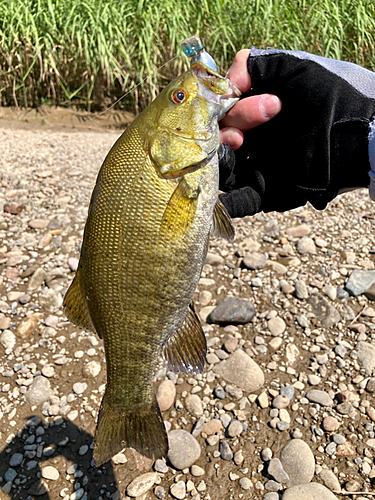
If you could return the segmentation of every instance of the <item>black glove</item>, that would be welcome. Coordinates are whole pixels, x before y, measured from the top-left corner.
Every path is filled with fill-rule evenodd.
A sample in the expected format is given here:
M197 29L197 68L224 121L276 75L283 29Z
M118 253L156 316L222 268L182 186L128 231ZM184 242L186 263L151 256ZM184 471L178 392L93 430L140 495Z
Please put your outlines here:
M243 97L267 93L276 95L282 100L282 110L274 119L245 133L243 145L234 153L227 144L219 149L220 173L220 189L227 192L219 196L232 217L241 217L261 211L284 211L304 205L308 200L316 209L323 209L337 194L357 188L369 186L371 175L374 174L374 187L370 185L370 195L375 200L375 174L370 171L370 162L375 172L375 73L354 64L321 57L302 52L272 50L258 50L253 48L248 59L248 70L251 76L253 89Z

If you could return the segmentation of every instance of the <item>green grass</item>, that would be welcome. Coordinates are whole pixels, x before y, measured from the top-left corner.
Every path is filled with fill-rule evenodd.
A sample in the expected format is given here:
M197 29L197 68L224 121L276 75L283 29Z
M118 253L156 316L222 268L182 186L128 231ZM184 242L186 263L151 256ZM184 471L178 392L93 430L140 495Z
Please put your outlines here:
M124 100L126 107L133 110L148 104L166 83L183 69L185 63L178 48L179 41L192 34L199 34L223 72L227 70L235 53L241 48L250 46L305 50L322 55L356 62L375 70L375 5L373 0L332 0L318 1L290 0L254 0L243 3L236 0L188 0L182 1L155 0L0 0L0 101L1 105L37 106L43 102L66 105L73 103L84 105L88 109L103 109L141 82ZM177 55L176 59L159 69L165 62Z

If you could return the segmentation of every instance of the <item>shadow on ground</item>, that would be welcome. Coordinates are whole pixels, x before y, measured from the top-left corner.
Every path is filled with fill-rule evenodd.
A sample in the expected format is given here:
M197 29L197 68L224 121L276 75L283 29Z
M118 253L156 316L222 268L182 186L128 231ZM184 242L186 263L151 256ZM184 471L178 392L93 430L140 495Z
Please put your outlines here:
M83 488L86 493L81 499L94 500L108 498L108 493L112 494L118 489L111 461L99 468L93 467L92 456L92 447L93 437L79 427L65 419L61 418L52 423L44 424L38 416L31 416L24 427L0 453L0 475L3 479L1 485L4 491L0 491L0 498L6 492L11 500L30 500L35 498L39 500L54 500L61 497L59 492L66 487L66 495L72 494L76 489ZM48 465L55 468L59 473L59 478L55 480L41 479L41 470ZM66 473L68 469L70 473L68 478Z

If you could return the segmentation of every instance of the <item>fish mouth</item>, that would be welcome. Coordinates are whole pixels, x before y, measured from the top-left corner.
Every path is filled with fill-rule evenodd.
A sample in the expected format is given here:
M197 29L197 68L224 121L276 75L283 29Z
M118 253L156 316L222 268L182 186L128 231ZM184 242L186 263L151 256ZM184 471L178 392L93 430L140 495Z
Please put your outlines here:
M197 77L198 81L203 82L205 87L214 94L218 95L222 99L234 98L239 99L243 93L226 77L224 77L205 64L198 60L194 62L191 66L191 70Z

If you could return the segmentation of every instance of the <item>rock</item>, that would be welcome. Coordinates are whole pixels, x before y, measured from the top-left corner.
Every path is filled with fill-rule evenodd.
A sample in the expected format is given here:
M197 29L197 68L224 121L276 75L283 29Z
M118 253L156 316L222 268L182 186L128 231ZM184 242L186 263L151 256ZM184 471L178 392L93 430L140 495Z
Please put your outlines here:
M41 219L31 219L28 224L30 228L37 229L46 229L49 223L49 220Z
M225 262L224 258L216 254L211 252L207 252L205 263L214 266L223 265L226 263Z
M292 227L286 229L286 234L291 237L294 238L299 238L305 236L307 236L310 232L311 231L309 226L305 224L303 224Z
M47 273L41 268L37 268L29 280L27 289L28 293L32 294L34 292L40 287L45 280L47 275Z
M268 322L268 327L272 335L276 337L281 335L285 331L286 327L285 321L280 317L279 316L275 316L275 317L270 319Z
M0 338L0 342L4 349L12 349L15 345L16 341L16 337L14 333L9 330L5 330L1 333Z
M334 286L330 285L324 285L321 291L333 301L336 300L337 296L337 290Z
M85 366L83 370L84 370L84 375L88 376L97 377L101 370L101 364L96 361L89 361Z
M267 471L269 475L273 477L278 483L287 483L290 479L288 475L283 468L281 461L277 458L274 458L270 460Z
M303 255L310 254L316 254L316 247L314 241L314 240L305 236L299 240L297 244L297 251Z
M367 298L372 301L375 301L375 280L374 282L364 293Z
M240 484L241 489L246 490L244 491L251 489L249 488L253 487L253 484L250 479L246 477L242 477L239 481L239 486Z
M357 296L367 291L375 282L375 271L354 270L345 285L345 289L352 295Z
M151 489L158 477L156 472L148 472L137 477L128 485L126 490L126 494L131 497L136 497L140 496L144 494Z
M228 460L226 461L232 460L233 456L233 452L230 447L227 441L223 440L224 441L220 441L219 449L220 455L223 460Z
M243 426L241 422L237 420L233 420L229 425L226 430L227 431L227 435L231 438L238 437L243 431Z
M375 345L365 342L360 342L355 346L358 351L358 358L362 363L367 375L370 376L375 374Z
M259 389L264 383L264 374L258 365L242 349L238 349L227 359L213 366L213 372L223 377L226 381L231 383L248 392L253 392Z
M350 443L346 442L348 443L341 444L337 446L336 451L336 455L339 456L344 456L346 457L351 456L355 456L356 455L356 451L354 445Z
M25 400L29 406L36 406L45 402L48 401L51 393L50 384L49 380L42 376L34 378L34 379L28 390L25 395Z
M36 314L32 314L32 315L23 319L20 323L17 328L17 335L25 339L29 337L34 331L38 324L38 318Z
M27 493L33 496L41 496L47 493L48 489L46 484L45 483L41 481L37 481L37 482L33 484L28 488Z
M263 254L258 252L252 252L254 253L247 254L244 256L243 263L247 268L252 270L256 270L264 268L267 264L267 260L266 255Z
M309 374L308 377L308 381L309 385L314 386L316 386L320 384L321 382L321 377L317 376L319 375Z
M290 403L290 399L287 396L283 395L278 395L273 399L272 404L273 408L280 409L284 409L288 407Z
M15 453L11 456L9 464L11 468L12 467L16 467L20 465L22 463L23 459L24 458L22 453Z
M222 422L219 419L215 418L203 424L202 428L202 432L203 432L209 436L216 434L222 430L223 428Z
M245 324L251 321L255 314L255 309L253 304L248 300L236 297L226 297L211 313L208 318L211 322L221 324L221 323L234 324Z
M280 453L280 460L284 470L288 474L289 479L286 483L288 487L303 483L307 483L311 481L315 472L315 461L314 456L309 446L305 442L300 439L293 439L285 444Z
M63 302L63 298L60 292L51 288L44 287L39 297L40 304L43 308L49 312L54 312L60 309Z
M185 406L188 412L193 416L197 418L198 418L203 415L203 409L202 402L199 396L195 394L191 394L186 397L185 402Z
M337 477L336 476L332 471L327 469L324 469L320 472L319 477L322 481L324 485L332 491L340 492L341 491L341 487Z
M325 417L322 422L322 427L325 431L330 432L337 431L340 426L340 424L336 418L329 416L327 417Z
M170 488L170 494L175 498L179 500L183 500L185 498L186 494L186 485L184 481L180 480L176 483L172 484Z
M11 322L11 318L7 316L6 316L2 313L0 313L0 330L5 330L9 329ZM9 301L9 296L8 299Z
M74 393L78 395L83 394L87 388L87 384L85 383L78 382L74 384L72 388Z
M332 399L327 392L319 390L314 389L309 391L306 394L306 398L311 402L316 403L322 406L331 406L333 405L333 401Z
M282 264L276 261L271 260L267 260L267 265L271 267L272 270L278 274L285 274L288 270L288 268Z
M127 463L127 459L124 453L120 452L113 456L111 460L114 465L124 464Z
M57 469L55 467L51 466L46 466L41 469L41 473L43 478L51 480L57 480L59 477L59 473Z
M263 409L268 407L269 405L269 401L268 396L266 392L262 392L257 398L257 402L260 407L261 408Z
M76 272L78 268L79 261L78 259L74 257L70 257L68 260L68 265L70 269L72 272Z
M165 411L169 409L173 405L175 398L176 394L176 390L175 385L171 380L165 379L159 384L156 395L157 400L161 411Z
M297 298L301 300L307 299L309 296L308 290L306 284L303 280L297 280L295 283L295 293Z
M197 440L190 434L186 431L178 429L177 430L173 430L168 433L169 443L169 447L168 458L174 468L180 470L190 467L197 461L201 453L201 448Z
M339 313L321 294L317 294L310 297L307 301L312 307L315 315L320 321L323 327L329 328L339 322L341 318Z
M282 496L282 500L339 500L336 496L324 486L318 483L310 483L306 484L302 484L293 486L287 489Z
M44 377L51 378L55 374L55 370L53 366L49 364L45 364L47 365L44 365L41 372Z

